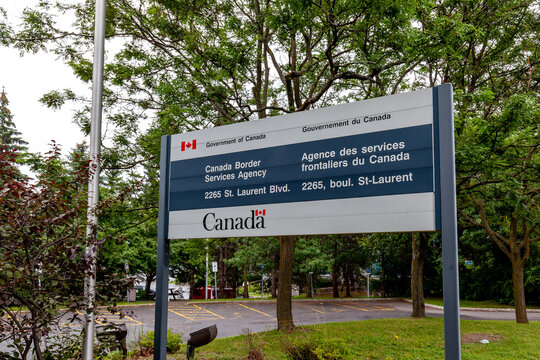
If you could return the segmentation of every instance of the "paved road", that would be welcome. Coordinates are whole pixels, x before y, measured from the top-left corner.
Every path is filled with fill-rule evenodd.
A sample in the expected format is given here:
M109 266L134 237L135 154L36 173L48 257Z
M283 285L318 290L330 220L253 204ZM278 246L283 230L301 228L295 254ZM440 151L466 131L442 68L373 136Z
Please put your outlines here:
M168 327L174 331L183 333L185 338L192 332L201 328L214 324L218 326L218 337L227 337L242 334L248 329L253 332L276 329L277 324L275 302L254 302L196 303L184 301L173 302L169 302ZM340 300L306 301L293 301L293 317L296 325L306 325L333 322L355 321L370 319L410 317L412 309L410 303L400 300ZM129 337L133 338L144 331L150 331L154 329L154 306L145 306L129 309L133 314L121 320L128 325ZM514 311L473 311L461 310L461 319L478 320L502 320L515 321ZM442 309L426 307L426 315L432 317L443 317ZM540 312L529 312L529 321L540 321ZM119 321L117 317L111 321Z
M206 303L182 301L170 301L168 311L168 327L174 331L183 333L186 342L189 333L213 324L217 325L219 338L242 334L248 329L253 332L276 329L277 321L275 316L276 306L275 301L263 301ZM412 309L410 303L400 300L301 300L293 301L293 317L296 325L304 325L372 319L410 317ZM154 305L123 308L128 312L127 316L121 318L117 315L104 314L97 317L97 324L103 324L107 322L119 323L124 322L128 328L128 338L130 342L143 332L154 330ZM461 319L482 320L502 320L515 321L514 311L479 311L461 310ZM443 317L443 310L426 306L426 315L432 317ZM528 313L530 321L540 321L540 310ZM69 326L75 331L82 329L79 324L64 325ZM1 343L0 351L5 350L6 343Z

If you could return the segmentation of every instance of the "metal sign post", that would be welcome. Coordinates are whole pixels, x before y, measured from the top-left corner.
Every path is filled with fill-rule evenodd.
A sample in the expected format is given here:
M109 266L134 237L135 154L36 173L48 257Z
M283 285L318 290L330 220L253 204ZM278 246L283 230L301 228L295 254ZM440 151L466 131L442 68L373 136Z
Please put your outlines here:
M438 124L440 167L440 182L441 186L440 197L440 211L442 246L443 290L444 318L445 350L445 360L461 360L459 292L458 261L458 248L455 167L453 100L452 85L446 84L438 87L434 93L434 103L437 107L439 119Z
M217 285L217 279L218 265L216 261L212 262L212 268L214 273L215 281L215 297L213 298L217 299L218 298L217 294L218 290Z
M170 244L168 231L169 213L169 181L170 173L168 164L170 163L170 136L162 136L161 143L160 174L159 205L157 260L156 295L155 316L154 360L166 360L168 302L169 253L170 251Z

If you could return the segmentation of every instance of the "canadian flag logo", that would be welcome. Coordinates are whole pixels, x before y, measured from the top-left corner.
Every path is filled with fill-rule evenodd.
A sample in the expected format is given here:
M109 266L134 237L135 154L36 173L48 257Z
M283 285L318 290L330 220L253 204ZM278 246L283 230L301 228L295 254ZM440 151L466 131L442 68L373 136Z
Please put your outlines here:
M255 216L262 216L260 215L265 216L266 214L266 210L264 209L262 210L255 210Z
M182 141L181 146L181 151L184 151L188 149L192 149L195 150L197 145L197 141L195 139L190 142Z

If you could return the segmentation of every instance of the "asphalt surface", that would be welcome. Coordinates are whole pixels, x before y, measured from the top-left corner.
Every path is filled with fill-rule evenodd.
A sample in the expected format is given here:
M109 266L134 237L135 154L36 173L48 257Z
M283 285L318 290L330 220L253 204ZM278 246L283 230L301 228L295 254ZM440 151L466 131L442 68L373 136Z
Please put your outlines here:
M205 327L216 324L218 329L218 338L228 337L243 334L248 330L252 332L257 332L275 329L277 326L275 301L250 301L208 302L170 301L168 309L168 327L174 332L183 334L184 342L188 339L190 333ZM294 300L292 306L293 318L296 325L307 325L334 322L357 321L371 319L411 317L412 305L404 300L330 299L326 300ZM105 312L96 318L97 325L103 325L109 323L125 323L128 330L128 342L132 341L144 332L153 331L155 323L155 305L123 306L124 316L112 315ZM515 315L512 309L504 311L498 311L491 309L478 309L474 310L461 308L460 314L462 319L477 320L500 320L515 321ZM426 305L426 317L443 317L443 310L439 307ZM81 324L68 322L70 314L66 314L64 326L68 327L75 332L82 330ZM540 321L540 310L530 310L528 314L529 321ZM5 351L7 343L0 343L0 351Z
M275 329L277 325L275 301L219 302L210 302L206 303L183 301L170 301L168 309L168 327L175 332L181 332L186 341L190 333L205 327L216 324L218 329L218 338L228 337L243 334L248 330L252 332L257 332ZM292 309L295 325L309 325L333 322L358 321L372 319L411 317L412 307L410 303L402 300L299 300L293 301ZM155 310L154 306L124 307L129 315L120 320L118 316L105 316L110 322L125 322L128 328L128 338L133 339L143 332L154 330L154 322ZM462 319L475 320L500 320L515 321L515 315L513 310L505 311L494 311L493 309L471 310L461 309L460 314ZM443 312L442 308L426 305L426 317L443 317ZM528 316L530 321L540 321L540 310L529 311Z

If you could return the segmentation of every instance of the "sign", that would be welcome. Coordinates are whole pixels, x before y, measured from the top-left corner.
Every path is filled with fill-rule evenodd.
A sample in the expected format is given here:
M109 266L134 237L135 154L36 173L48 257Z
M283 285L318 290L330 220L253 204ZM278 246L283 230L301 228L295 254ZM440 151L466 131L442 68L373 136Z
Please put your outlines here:
M435 174L438 163L436 151L437 138L434 134L437 123L437 107L433 106L433 88L418 91L260 120L175 135L171 136L169 190L169 238L205 238L283 235L425 231L437 230L437 178Z
M451 84L444 84L439 87L348 104L182 134L162 137L160 173L155 341L155 359L165 360L168 306L169 238L247 237L254 236L425 231L441 230L444 314L445 360L460 360L459 291L453 112L453 93Z
M212 270L215 274L218 270L218 266L217 262L213 261L215 262L212 262Z

